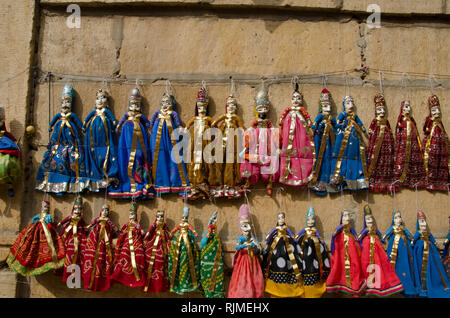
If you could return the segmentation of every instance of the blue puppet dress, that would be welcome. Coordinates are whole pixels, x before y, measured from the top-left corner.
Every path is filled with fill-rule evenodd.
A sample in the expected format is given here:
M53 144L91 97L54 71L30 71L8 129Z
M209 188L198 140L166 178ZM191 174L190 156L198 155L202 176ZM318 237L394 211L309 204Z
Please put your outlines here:
M404 289L403 294L407 296L412 296L417 295L417 290L415 285L413 263L413 255L410 243L412 236L410 232L403 226L395 226L393 221L391 226L383 236L381 240L384 244L385 240L388 240L387 255L399 278Z
M181 122L178 115L175 111L169 111L164 113L159 110L153 114L150 123L151 132L150 142L150 146L153 164L152 169L152 175L154 182L154 186L157 193L168 193L175 192L182 193L187 190L190 189L185 164L182 160L182 154L178 148L176 141L171 139L172 134L174 130L181 126Z
M332 164L332 156L335 138L336 119L330 115L326 115L319 113L316 118L312 127L314 130L314 138L316 158L314 168L314 176L309 185L309 188L319 195L326 195L327 192L338 192L333 185L329 184L330 178L334 171L334 167Z
M84 122L83 129L85 132L84 142L85 158L86 180L86 185L90 191L98 192L99 190L107 188L110 182L118 183L119 171L118 159L117 138L115 132L116 119L110 110L106 109L94 110L88 114Z
M81 138L79 132L82 128L82 123L75 113L70 112L68 113L59 113L51 120L49 132L52 132L47 150L44 154L43 160L40 165L37 176L38 184L35 189L60 195L66 193L79 193L85 189L85 185L84 181L85 173L84 159Z
M142 199L154 198L154 190L151 184L151 168L150 139L147 130L150 124L147 118L141 114L133 114L127 112L122 118L118 125L117 131L123 125L119 139L118 148L119 174L119 186L115 188L110 187L109 193L109 197L121 199L127 199L131 198Z
M443 264L436 246L436 242L432 234L427 231L427 234L419 230L415 233L413 242L414 246L413 250L414 266L414 272L415 282L417 287L418 295L422 297L435 298L450 298L450 283L445 271Z
M356 113L350 114L343 110L338 117L336 127L338 131L332 155L332 165L334 168L331 179L332 183L339 186L337 190L341 187L348 190L356 190L367 189L369 185L367 174L365 146L363 142L362 137L366 130Z

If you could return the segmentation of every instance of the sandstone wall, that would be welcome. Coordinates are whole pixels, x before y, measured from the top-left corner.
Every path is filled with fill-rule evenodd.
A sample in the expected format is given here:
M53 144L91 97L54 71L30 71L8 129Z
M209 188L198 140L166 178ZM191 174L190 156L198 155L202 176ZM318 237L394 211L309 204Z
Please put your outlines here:
M170 79L174 87L181 119L185 123L193 116L196 94L202 80L207 80L210 97L210 115L217 117L225 111L225 101L230 91L230 74L235 80L240 108L239 113L247 127L254 118L253 108L254 99L260 86L260 77L265 77L272 106L269 118L274 122L289 105L292 91L290 80L293 75L329 73L349 70L350 93L354 97L361 120L368 127L374 115L373 97L379 90L377 69L385 70L383 86L391 127L395 127L401 101L409 94L420 133L428 109L426 103L430 90L427 74L441 74L447 77L435 77L434 89L441 101L444 125L449 128L450 66L448 51L450 38L449 9L446 1L395 1L378 1L382 11L380 29L369 29L365 23L368 1L233 0L203 1L134 1L130 0L76 1L81 7L81 28L68 29L66 6L74 1L54 0L41 0L35 13L34 1L25 1L20 5L13 1L1 2L0 13L8 18L1 19L0 32L11 44L0 49L1 76L7 78L25 69L24 73L0 86L0 103L7 106L8 126L17 137L22 136L27 118L33 119L37 132L34 143L38 145L38 151L26 151L24 160L28 168L24 181L25 197L18 190L14 200L9 200L3 190L0 203L1 213L0 236L0 256L4 260L17 231L24 227L38 211L44 193L33 191L37 171L48 141L48 122L59 110L59 100L64 82L71 81L76 92L74 110L82 120L93 108L96 90L102 86L102 79L106 78L112 95L111 108L116 117L120 118L126 110L127 100L136 78L142 80L141 91L144 98L144 113L149 117L158 109L159 100L165 88L165 79ZM345 207L355 211L357 232L362 228L362 208L368 199L381 232L390 225L394 201L391 195L362 192L331 195L323 197L289 188L279 196L267 196L263 185L259 185L248 197L258 239L262 240L275 224L280 202L286 212L288 225L296 234L304 225L308 205L314 205L319 221L319 229L328 243L339 220L341 208ZM416 200L428 217L430 226L436 238L441 241L447 233L450 198L447 193L405 190L396 194L396 207L402 211L408 230L415 232ZM95 294L82 290L70 290L52 272L19 283L19 296L44 297L151 297L138 290L115 285L106 293ZM219 208L218 229L225 246L227 268L231 265L235 239L238 235L238 208L246 199L219 199L216 203ZM143 227L147 228L153 222L157 208L166 210L169 228L180 220L183 203L176 195L166 195L161 199L140 203L138 216ZM320 77L303 76L301 88L310 115L313 119L318 113L318 100L322 86ZM209 201L191 203L191 220L198 233L203 233L214 207ZM328 86L335 100L335 113L339 113L346 87L344 77L328 75ZM85 219L88 223L97 215L105 199L103 194L84 195ZM55 219L59 220L70 213L74 196L50 197ZM127 221L129 202L108 200L114 222L120 226ZM29 70L34 58L40 70L60 75L52 86L51 95L41 72L35 88ZM409 92L401 88L401 74L394 74L387 71L410 72ZM368 66L369 72L350 71ZM175 293L155 296L176 297ZM40 22L33 28L34 18Z

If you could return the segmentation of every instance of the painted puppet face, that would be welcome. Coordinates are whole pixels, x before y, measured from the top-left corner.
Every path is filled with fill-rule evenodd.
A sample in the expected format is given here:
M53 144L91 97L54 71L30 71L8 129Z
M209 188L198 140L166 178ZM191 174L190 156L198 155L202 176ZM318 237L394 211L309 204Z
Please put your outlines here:
M257 105L255 107L256 113L257 113L259 118L265 118L265 117L269 111L269 106L267 105Z
M73 210L74 217L75 216L80 216L81 214L82 208L79 206L75 206Z
M197 102L197 106L198 114L201 115L205 115L207 111L208 103L204 102Z
M320 101L322 112L323 114L328 115L331 113L331 103L328 101L322 101L321 103Z
M48 214L50 209L50 206L48 202L42 202L41 212L45 214Z
M394 216L394 224L395 226L399 226L402 225L403 221L400 213L395 213Z
M101 217L105 218L108 217L109 213L109 206L105 205L102 207L101 216Z
M365 217L366 225L370 230L374 225L374 220L372 215L367 215Z
M307 226L309 227L313 227L315 223L315 219L314 216L308 216L307 219Z
M72 99L70 97L66 97L62 99L61 104L61 112L64 114L70 113L72 104Z
M277 220L277 224L280 226L285 225L285 214L283 213L279 213L278 216Z
M346 112L350 113L354 111L354 103L353 99L346 99L344 102L344 107Z
M237 109L237 106L235 101L233 100L231 100L227 102L227 113L230 114L235 114Z
M136 100L133 100L129 102L128 110L132 112L139 113L141 112L141 106L140 102Z
M423 232L425 232L427 229L427 223L425 219L419 219L418 221L419 225L419 229Z
M302 95L298 92L294 92L292 96L292 100L291 101L293 106L297 106L297 107L302 105L303 103L303 99Z
M406 115L409 115L411 112L411 108L409 99L408 101L407 99L404 103L403 107L402 108L402 113Z
M164 96L161 101L161 105L160 108L163 113L165 113L171 110L172 110L172 105L171 100L169 96Z
M440 118L441 114L440 107L438 106L433 106L430 111L432 118Z
M107 107L108 101L107 96L104 94L98 94L96 97L96 109L103 109Z
M187 215L183 215L182 218L182 222L187 223L188 221L188 216Z
M134 211L130 211L129 218L130 221L134 221L136 218L136 212Z
M240 225L242 233L246 236L248 236L250 232L251 228L250 224L247 222L242 222Z
M351 223L352 219L352 215L351 212L347 211L344 211L342 217L342 223L343 225L347 225Z
M165 215L164 211L158 211L156 215L156 218L157 224L161 224L164 223Z
M385 115L386 111L384 106L380 106L376 107L376 115L377 117L381 117L381 118L385 117Z

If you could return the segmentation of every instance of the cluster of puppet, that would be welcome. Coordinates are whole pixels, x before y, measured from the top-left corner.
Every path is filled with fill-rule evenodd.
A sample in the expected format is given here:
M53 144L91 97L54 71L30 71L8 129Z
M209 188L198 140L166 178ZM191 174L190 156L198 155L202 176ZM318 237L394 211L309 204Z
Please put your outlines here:
M450 298L449 281L449 235L446 240L442 260L435 240L429 229L423 212L417 212L417 231L413 237L406 228L399 211L393 213L392 225L383 236L378 230L369 206L364 207L364 228L358 236L353 227L353 213L346 210L342 212L340 224L332 236L330 253L317 229L315 211L311 206L308 211L305 227L295 236L287 226L284 212L279 212L276 227L267 235L265 249L254 236L248 205L240 206L239 217L241 234L238 238L232 264L233 270L227 293L225 293L224 278L223 247L216 227L217 209L212 215L199 247L196 242L197 233L189 222L189 208L185 206L181 222L171 231L167 228L163 211L158 211L154 222L145 234L137 220L136 203L132 203L128 222L119 231L109 218L109 206L103 206L100 216L94 219L88 227L83 220L81 197L77 197L71 214L55 226L49 211L49 201L43 201L41 213L35 216L31 224L21 231L11 249L7 262L12 269L24 276L36 275L63 267L63 282L69 279L78 271L73 267L78 265L84 288L94 291L107 291L114 281L130 287L141 287L144 292L172 292L180 294L199 290L207 297L254 298L264 297L264 292L279 297L299 297L316 298L327 292L341 292L358 296L365 295L388 296L402 292L409 297L417 296L435 298ZM118 236L115 246L112 239ZM382 246L387 240L387 250Z

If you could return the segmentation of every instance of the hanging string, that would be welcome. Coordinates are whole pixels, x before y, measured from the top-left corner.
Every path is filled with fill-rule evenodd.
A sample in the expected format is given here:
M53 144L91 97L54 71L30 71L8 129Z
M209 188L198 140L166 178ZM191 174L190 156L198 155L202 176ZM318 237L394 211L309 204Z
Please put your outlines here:
M349 96L350 94L350 89L348 81L348 71L345 71L345 96Z
M380 93L383 94L383 87L382 83L383 79L383 73L380 69L379 74L379 81Z
M434 95L433 79L433 75L431 74L429 75L429 79L430 89L431 95Z
M420 211L419 210L418 197L418 193L417 186L419 183L418 181L415 185L414 183L415 190L416 200L416 212Z
M343 189L341 186L341 193L340 191L341 195L341 212L344 211L344 196Z
M366 191L366 204L369 205L369 187Z
M324 72L321 76L322 78L322 84L323 88L326 88L327 84L327 76Z
M307 191L308 189L308 202L311 207L311 201L310 188L308 187Z
M395 184L401 180L397 180L395 181L391 184L391 193L393 196L393 212L396 212L397 210L396 197L396 193Z
M236 97L237 97L236 94L235 82L234 79L231 78L231 84L230 95Z
M170 80L166 80L165 87L165 91L167 95L173 95L173 88L171 83Z
M291 78L291 86L293 90L298 90L299 88L299 77L296 75Z
M408 78L408 73L402 73L402 78L401 80L403 92L404 100L408 100L410 99L409 92L408 88L407 81L409 77Z
M50 127L51 117L51 106L52 96L51 92L52 80L52 76L51 72L49 72L47 73L48 79L48 122ZM49 136L49 144L50 142L51 133L50 131L48 132Z
M450 206L450 183L448 183L446 184L448 192L449 204Z
M244 194L246 202L246 203L249 209L249 213L251 225L251 229L253 237L259 241L256 235L256 233L254 227L253 216L251 212L250 211L250 205L247 194L247 191L249 192L251 191L247 189L245 192L244 190Z

